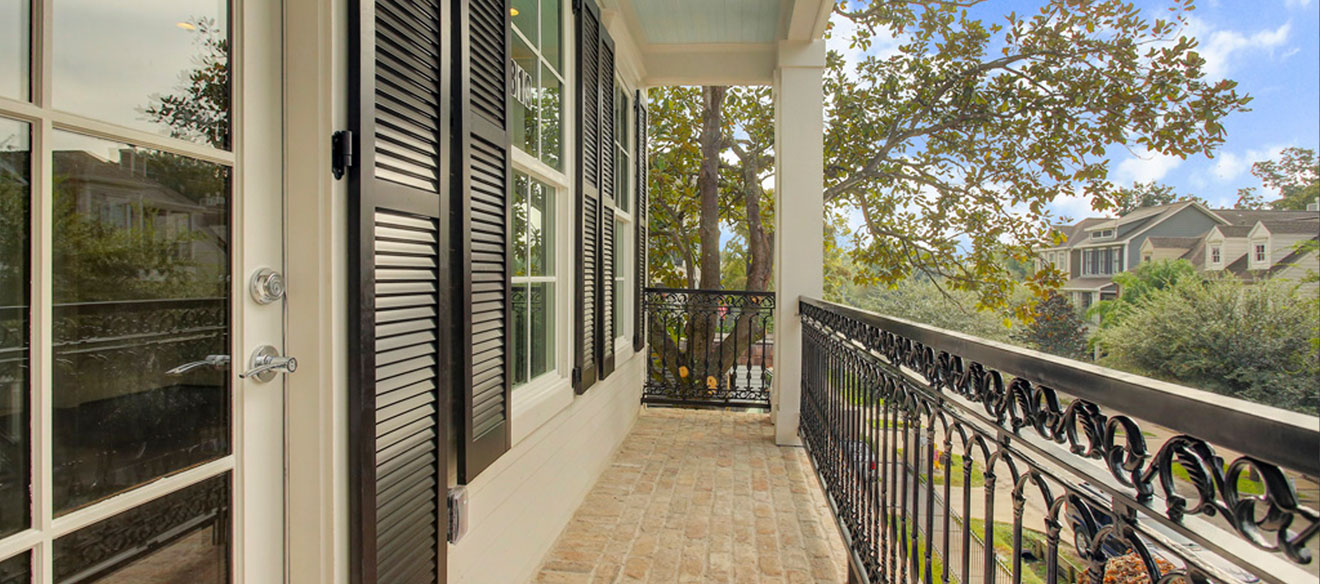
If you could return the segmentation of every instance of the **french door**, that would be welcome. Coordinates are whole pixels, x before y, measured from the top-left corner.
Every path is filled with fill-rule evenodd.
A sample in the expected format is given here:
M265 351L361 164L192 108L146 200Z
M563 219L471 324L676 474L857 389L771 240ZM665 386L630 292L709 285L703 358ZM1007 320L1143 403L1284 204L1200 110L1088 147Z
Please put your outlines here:
M283 204L279 2L228 0L0 0L0 583L108 582L169 583L277 582L284 572L284 375L297 365L280 356L283 339Z

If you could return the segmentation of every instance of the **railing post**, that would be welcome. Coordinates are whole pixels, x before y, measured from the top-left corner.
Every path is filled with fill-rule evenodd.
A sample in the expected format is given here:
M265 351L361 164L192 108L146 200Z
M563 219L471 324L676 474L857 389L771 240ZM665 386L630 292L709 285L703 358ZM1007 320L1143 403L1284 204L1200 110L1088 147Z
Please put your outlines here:
M772 410L776 428L776 443L782 445L802 444L799 435L802 363L802 328L798 304L799 296L823 297L823 228L824 216L823 193L823 70L825 58L824 41L808 43L781 43L774 83L776 176L774 287L779 299L774 315L774 350L775 368L771 388Z

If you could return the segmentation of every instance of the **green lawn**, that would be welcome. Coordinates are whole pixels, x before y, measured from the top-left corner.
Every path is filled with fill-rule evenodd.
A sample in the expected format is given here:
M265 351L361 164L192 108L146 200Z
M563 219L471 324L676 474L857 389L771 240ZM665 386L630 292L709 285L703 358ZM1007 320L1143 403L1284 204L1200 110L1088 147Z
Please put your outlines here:
M943 485L945 475L951 477L951 486L958 487L963 487L965 480L965 473L963 459L962 455L951 454L949 467L943 472L937 472L934 480L934 484L939 485ZM983 486L985 481L982 470L982 465L973 462L972 466L971 481L971 487L979 487Z
M994 522L994 548L996 555L1012 570L1013 561L1013 525L1008 522ZM1023 560L1022 582L1026 584L1044 584L1046 577L1047 561L1044 557L1034 560ZM1065 565L1081 566L1085 565L1070 547L1060 542L1058 553L1061 573ZM1023 528L1022 533L1024 549L1028 549L1035 543L1039 543L1042 549L1048 549L1046 535L1042 532ZM980 519L971 519L969 523L973 534L978 538L984 538L984 521Z
M1238 482L1238 493L1246 495L1259 495L1264 493L1264 487L1262 482L1251 478L1249 472L1245 472L1239 475ZM1173 464L1171 468L1175 478L1189 483L1191 482L1187 471L1181 464Z

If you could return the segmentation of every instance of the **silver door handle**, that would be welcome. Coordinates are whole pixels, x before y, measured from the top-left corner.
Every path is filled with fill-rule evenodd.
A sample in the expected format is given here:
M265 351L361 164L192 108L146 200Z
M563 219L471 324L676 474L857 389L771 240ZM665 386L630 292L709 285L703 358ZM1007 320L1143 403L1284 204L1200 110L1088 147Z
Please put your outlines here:
M238 376L243 379L252 378L259 382L269 382L279 373L294 373L297 368L297 360L292 357L280 356L278 349L270 345L263 345L254 350L249 360L249 369Z
M183 364L166 371L165 375L174 376L180 376L197 369L206 368L210 368L216 370L222 370L227 369L230 363L230 355L207 355L204 359Z

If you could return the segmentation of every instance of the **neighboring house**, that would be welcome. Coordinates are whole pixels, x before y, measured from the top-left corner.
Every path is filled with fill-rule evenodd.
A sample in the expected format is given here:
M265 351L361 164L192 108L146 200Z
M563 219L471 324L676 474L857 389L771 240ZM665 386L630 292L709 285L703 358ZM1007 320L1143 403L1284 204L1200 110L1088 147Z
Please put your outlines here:
M1203 272L1227 271L1244 278L1276 277L1302 280L1310 270L1320 270L1320 255L1304 246L1304 241L1315 241L1320 229L1320 213L1313 211L1294 211L1210 209L1194 200L1139 209L1117 218L1086 218L1072 225L1054 226L1062 241L1058 246L1038 248L1038 268L1050 264L1069 277L1061 290L1081 309L1089 308L1095 302L1115 297L1119 290L1112 277L1143 262L1185 258Z

